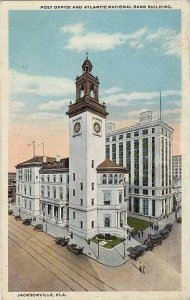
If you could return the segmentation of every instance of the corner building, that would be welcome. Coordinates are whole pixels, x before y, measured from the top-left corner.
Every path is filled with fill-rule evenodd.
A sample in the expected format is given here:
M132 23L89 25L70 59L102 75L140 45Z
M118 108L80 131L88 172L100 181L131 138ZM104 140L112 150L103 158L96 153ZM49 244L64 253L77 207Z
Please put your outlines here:
M106 157L119 164L119 165L127 167L129 171L129 191L128 212L132 215L141 215L147 217L162 217L169 214L173 211L174 205L172 186L172 160L173 130L170 126L159 119L157 120L152 120L152 113L148 111L140 114L139 123L131 127L115 130L113 123L107 125L106 140Z

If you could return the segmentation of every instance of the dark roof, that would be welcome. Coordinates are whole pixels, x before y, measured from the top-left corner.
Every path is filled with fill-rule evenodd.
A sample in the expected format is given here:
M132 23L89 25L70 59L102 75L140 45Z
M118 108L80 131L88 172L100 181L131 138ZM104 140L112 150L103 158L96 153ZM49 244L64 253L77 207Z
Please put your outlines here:
M33 157L33 158L23 162L17 165L16 168L18 168L26 166L41 166L43 163L43 156L37 156ZM52 162L56 160L55 159L54 157L46 157L46 161L48 162Z
M63 172L68 172L69 170L69 158L64 158L59 161L47 162L43 163L43 165L39 172L39 173L44 174L48 173Z
M127 168L124 167L116 163L115 162L108 159L105 159L102 163L98 165L96 169L97 169L98 172L117 172L128 173Z

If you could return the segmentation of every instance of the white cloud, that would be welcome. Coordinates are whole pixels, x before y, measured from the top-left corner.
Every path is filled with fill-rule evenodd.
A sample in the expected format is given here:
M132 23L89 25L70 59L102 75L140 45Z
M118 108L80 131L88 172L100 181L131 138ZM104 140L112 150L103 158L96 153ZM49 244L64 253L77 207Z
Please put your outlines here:
M71 35L65 48L73 50L78 52L83 51L87 49L102 51L110 50L123 45L127 45L129 48L137 50L147 47L151 50L158 50L167 55L180 55L180 34L175 31L175 30L167 28L160 28L156 31L152 32L150 28L144 27L131 33L123 33L119 32L110 34L106 33L98 32L87 32L83 23L79 23L77 24L71 24L60 28L63 33L70 33Z
M145 101L149 101L154 99L155 98L159 99L159 92L134 92L132 93L122 93L110 95L108 97L104 97L104 100L106 104L109 104L113 106L118 106L122 107L124 106L128 106L129 102L132 101L139 101L137 100ZM170 90L166 91L163 91L162 93L162 97L179 96L181 95L181 91L175 90Z
M65 107L67 107L69 105L69 101L68 99L64 99L62 100L51 100L47 102L41 103L41 105L39 107L40 110L49 111L53 111L51 110L58 111L62 108Z
M20 73L14 70L10 70L10 87L11 93L12 95L25 94L31 94L43 96L62 96L66 94L73 93L74 93L74 85L72 80L66 78L62 78L46 76L40 76L30 75L22 73Z
M9 107L11 113L13 114L21 112L25 107L25 103L24 102L13 100L15 101L11 101Z
M104 91L105 94L114 94L122 91L122 88L118 87L113 87Z

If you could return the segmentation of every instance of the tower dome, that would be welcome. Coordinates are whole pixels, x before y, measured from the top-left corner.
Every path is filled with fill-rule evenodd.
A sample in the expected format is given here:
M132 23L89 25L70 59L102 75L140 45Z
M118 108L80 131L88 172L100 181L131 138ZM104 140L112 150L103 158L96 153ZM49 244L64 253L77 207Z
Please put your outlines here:
M92 67L93 67L92 64L88 58L88 53L86 53L86 58L82 65L83 72L86 73L91 73Z

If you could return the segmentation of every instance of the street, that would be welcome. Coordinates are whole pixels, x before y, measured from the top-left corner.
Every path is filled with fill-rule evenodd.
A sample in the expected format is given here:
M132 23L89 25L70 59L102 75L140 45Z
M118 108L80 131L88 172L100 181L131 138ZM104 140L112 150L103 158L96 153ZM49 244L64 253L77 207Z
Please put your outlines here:
M38 232L34 231L32 226L24 226L21 221L16 221L13 216L9 216L9 292L28 291L128 291L142 291L181 290L181 224L174 224L173 229L168 238L164 240L161 246L157 246L152 252L148 252L136 261L130 260L122 266L116 267L108 267L100 264L84 255L78 256L68 251L66 247L62 247L56 244L54 238L43 232ZM139 262L145 265L145 274L140 273L138 269Z

